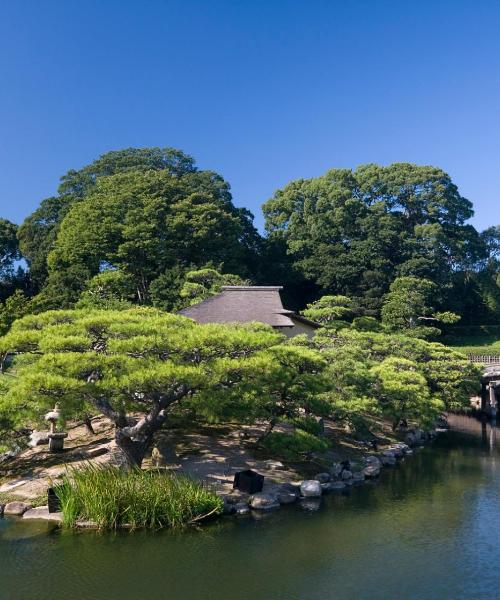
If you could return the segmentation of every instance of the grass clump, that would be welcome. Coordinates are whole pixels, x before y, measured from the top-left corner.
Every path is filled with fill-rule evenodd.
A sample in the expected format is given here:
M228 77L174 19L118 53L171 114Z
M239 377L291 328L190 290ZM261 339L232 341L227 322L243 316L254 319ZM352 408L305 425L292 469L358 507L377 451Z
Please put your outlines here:
M127 471L111 466L95 466L90 464L82 469L69 471L61 484L55 487L55 491L60 500L64 525L73 527L79 519L92 521L102 530L115 529L125 525L134 528L151 528L176 527L195 522L211 514L217 514L222 511L223 501L208 488L188 477L164 473L156 470L144 471L137 469Z
M303 460L309 454L313 452L324 452L330 447L327 441L318 437L313 434L301 429L297 429L292 433L271 432L263 441L263 445L265 449L270 455L282 458L289 461Z

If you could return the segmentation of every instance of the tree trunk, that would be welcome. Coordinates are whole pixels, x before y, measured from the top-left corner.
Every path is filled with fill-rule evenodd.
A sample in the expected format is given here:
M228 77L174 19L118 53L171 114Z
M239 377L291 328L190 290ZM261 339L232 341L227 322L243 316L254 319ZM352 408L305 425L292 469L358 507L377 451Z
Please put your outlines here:
M92 424L91 417L89 414L85 414L83 418L83 421L86 428L89 434L95 435L95 431L93 428Z
M151 436L147 436L139 441L135 441L126 435L125 436L118 427L115 434L115 440L117 445L121 452L124 462L125 467L129 469L140 468L151 441Z

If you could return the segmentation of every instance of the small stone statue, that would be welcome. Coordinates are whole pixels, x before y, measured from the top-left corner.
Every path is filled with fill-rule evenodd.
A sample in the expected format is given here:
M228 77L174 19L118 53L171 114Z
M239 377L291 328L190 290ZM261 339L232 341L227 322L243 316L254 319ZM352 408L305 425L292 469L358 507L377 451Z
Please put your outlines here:
M69 435L65 432L56 432L56 424L60 417L60 412L59 405L60 404L56 403L54 409L45 415L45 419L50 425L50 432L48 436L49 440L49 451L54 453L63 451L64 446L64 439Z

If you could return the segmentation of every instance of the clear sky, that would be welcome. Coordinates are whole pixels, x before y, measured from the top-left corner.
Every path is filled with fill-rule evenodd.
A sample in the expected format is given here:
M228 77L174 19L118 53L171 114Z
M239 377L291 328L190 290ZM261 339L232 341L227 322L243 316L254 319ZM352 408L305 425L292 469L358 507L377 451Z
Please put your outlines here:
M237 0L0 0L0 216L19 222L57 188L59 177L70 168L79 168L106 151L131 146L175 146L196 157L199 167L219 171L231 184L236 205L249 206L262 226L261 204L290 179L320 175L331 167L354 167L363 163L405 161L440 166L452 176L462 194L474 202L478 229L500 223L500 3L496 1L366 0L323 1Z

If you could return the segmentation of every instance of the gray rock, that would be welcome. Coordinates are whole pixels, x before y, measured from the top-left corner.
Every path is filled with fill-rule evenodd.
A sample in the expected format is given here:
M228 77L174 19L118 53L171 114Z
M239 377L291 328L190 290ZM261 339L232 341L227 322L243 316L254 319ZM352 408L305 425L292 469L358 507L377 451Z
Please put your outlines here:
M276 496L270 494L264 493L257 493L251 497L250 502L250 507L255 510L269 510L277 508L280 506Z
M391 448L392 449L388 449L384 450L380 453L381 457L390 457L395 458L396 455L393 449Z
M31 505L20 501L13 501L15 502L10 502L5 505L4 512L5 515L21 516L28 510L32 508Z
M366 478L370 479L379 477L380 473L380 469L378 466L374 465L369 465L363 469L363 473L365 477Z
M328 483L331 479L331 477L329 473L323 472L315 475L314 478L316 480L323 484L324 483Z
M334 463L330 469L330 473L332 477L337 479L338 478L341 476L342 470L342 466L338 463Z
M416 443L416 438L414 434L412 433L408 433L405 437L405 443L410 447L414 446Z
M378 468L382 468L382 463L379 457L378 457L374 455L370 455L365 458L365 461L368 466L373 466Z
M394 446L389 449L393 454L395 457L396 458L402 458L404 454L402 449L397 446Z
M353 483L360 483L364 482L365 478L365 474L362 472L357 472L353 473Z
M236 504L228 502L225 499L224 501L222 513L224 515L230 515L235 513L235 508Z
M284 468L283 462L270 460L266 462L266 468L270 470L280 470Z
M337 492L342 491L346 488L346 484L340 481L329 482L329 491L332 492Z
M349 470L344 470L342 471L341 480L345 482L352 479L353 475L351 471Z
M48 506L43 506L41 507L33 508L26 511L23 515L23 519L32 519L62 522L62 512L49 513Z
M250 509L247 503L243 502L240 502L234 505L235 514L239 515L245 515L249 513Z
M395 444L395 448L397 448L401 450L403 454L407 454L407 453L411 452L411 450L409 446L405 443L402 442Z
M392 466L396 465L396 461L397 463L395 456L388 456L382 455L381 457L381 461L383 466Z
M322 496L322 490L320 482L316 480L306 480L301 483L300 490L301 496L314 498Z
M298 497L297 493L283 490L285 491L280 491L277 496L277 500L281 505L285 505L295 503Z

